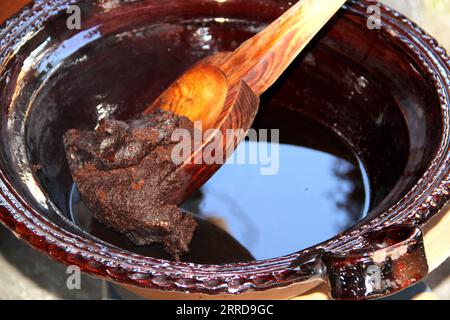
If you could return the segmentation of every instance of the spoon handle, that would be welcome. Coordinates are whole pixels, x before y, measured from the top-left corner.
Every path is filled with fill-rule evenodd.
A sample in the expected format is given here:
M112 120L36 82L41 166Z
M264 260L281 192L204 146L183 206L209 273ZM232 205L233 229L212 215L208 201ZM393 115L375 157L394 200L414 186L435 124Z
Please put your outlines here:
M301 0L258 34L245 42L225 59L220 67L225 73L231 85L243 79L256 94L260 95L268 89L281 75L291 63L311 40L343 5L347 0Z

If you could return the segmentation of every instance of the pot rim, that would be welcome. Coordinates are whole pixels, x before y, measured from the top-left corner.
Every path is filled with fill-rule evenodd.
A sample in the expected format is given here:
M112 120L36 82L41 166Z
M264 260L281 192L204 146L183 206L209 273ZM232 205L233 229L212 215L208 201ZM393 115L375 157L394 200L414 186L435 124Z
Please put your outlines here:
M318 270L310 267L312 260L307 258L326 252L337 252L344 253L361 246L363 235L371 231L398 224L420 226L424 224L443 207L450 198L449 164L450 158L450 118L449 113L450 101L450 59L444 48L421 28L401 14L385 5L379 4L382 9L382 27L408 47L411 53L416 57L433 81L434 90L438 93L442 112L442 137L438 151L420 180L399 202L380 215L370 219L332 239L305 250L281 257L252 262L217 265L204 265L189 263L175 262L138 255L111 245L106 245L83 238L59 227L54 223L29 206L9 182L5 174L0 169L0 220L18 236L37 249L46 253L56 260L65 264L79 266L81 270L95 276L109 279L119 283L152 289L213 294L232 294L263 290L310 281L319 277ZM26 7L0 27L0 63L8 58L9 49L23 40L29 30L23 28L23 24L33 26L33 30L38 30L41 23L77 0L48 0L46 1L34 1L33 5ZM367 7L378 2L370 0L349 0L344 9L360 16L367 16Z

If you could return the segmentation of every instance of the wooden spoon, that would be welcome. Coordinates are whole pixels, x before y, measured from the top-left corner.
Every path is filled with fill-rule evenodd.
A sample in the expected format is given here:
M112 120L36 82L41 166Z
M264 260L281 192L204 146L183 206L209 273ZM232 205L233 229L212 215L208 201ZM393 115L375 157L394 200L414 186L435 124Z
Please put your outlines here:
M224 163L244 137L253 122L259 106L259 96L271 86L312 39L342 6L346 0L301 0L279 18L258 34L245 42L233 52L219 53L201 61L175 81L143 114L149 114L160 108L187 117L193 121L201 121L203 132L209 129L217 129L225 136L227 129L234 129L239 133L234 140L220 141ZM184 187L175 194L168 194L164 200L174 204L180 204L207 181L221 165L219 164L195 164L195 159L200 159L206 146L211 143L217 143L214 134L209 134L195 149L192 154L176 171L186 177Z

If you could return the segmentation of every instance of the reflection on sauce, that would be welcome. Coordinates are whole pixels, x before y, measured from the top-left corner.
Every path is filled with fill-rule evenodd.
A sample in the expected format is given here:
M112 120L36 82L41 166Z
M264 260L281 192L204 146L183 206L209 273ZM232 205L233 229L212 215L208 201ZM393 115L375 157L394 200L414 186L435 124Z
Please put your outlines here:
M248 249L256 259L271 258L291 253L326 240L355 223L368 211L368 198L365 191L366 179L357 160L349 161L328 153L304 147L281 144L279 148L279 172L272 176L261 176L260 165L242 165L232 164L223 166L199 192L184 207L206 218L220 218L226 230ZM257 142L244 142L239 148L248 148Z

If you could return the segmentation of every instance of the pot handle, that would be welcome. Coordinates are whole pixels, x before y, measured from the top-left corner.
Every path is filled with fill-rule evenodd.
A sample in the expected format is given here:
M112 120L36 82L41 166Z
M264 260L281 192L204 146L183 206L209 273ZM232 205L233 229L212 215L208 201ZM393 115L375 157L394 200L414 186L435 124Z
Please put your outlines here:
M419 227L407 225L389 226L381 230L369 232L364 237L364 246L358 250L344 253L332 252L325 252L322 257L324 270L323 275L330 288L332 299L349 299L354 300L380 298L396 293L422 280L428 274L428 267L423 240L423 233Z

